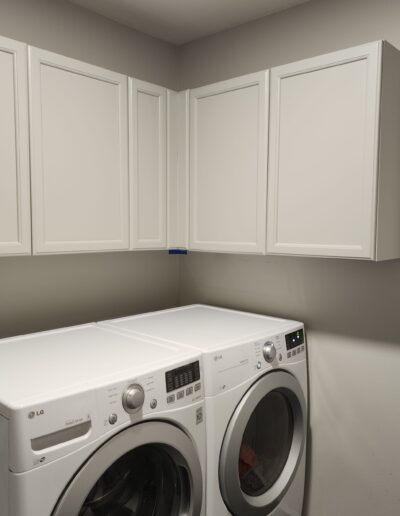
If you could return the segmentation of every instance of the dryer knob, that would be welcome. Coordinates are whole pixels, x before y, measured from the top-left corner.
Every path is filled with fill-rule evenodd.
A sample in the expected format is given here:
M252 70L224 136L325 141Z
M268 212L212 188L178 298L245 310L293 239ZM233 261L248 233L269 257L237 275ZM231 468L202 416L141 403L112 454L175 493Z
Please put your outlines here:
M143 388L138 384L132 384L127 388L123 394L122 401L123 406L126 412L131 414L135 413L140 410L143 406L145 398L145 394Z
M270 341L268 341L264 344L263 349L263 355L265 360L269 363L273 362L273 361L276 357L277 352L274 343Z

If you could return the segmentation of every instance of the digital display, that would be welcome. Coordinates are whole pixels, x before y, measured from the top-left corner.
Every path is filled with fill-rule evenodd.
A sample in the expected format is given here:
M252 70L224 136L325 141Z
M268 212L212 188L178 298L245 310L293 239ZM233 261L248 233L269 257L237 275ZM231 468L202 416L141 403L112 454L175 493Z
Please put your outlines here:
M175 369L170 371L166 372L166 388L168 392L181 388L200 379L200 370L199 361L197 361L192 363Z
M304 343L304 330L300 329L285 336L286 343L286 347L288 351Z

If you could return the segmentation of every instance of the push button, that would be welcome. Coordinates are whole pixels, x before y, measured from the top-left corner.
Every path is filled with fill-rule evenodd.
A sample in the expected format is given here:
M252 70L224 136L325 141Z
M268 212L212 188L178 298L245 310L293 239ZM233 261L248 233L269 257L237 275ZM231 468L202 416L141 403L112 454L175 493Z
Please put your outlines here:
M184 398L184 391L182 390L183 391L179 391L177 394L177 400Z
M171 396L170 394L167 398L167 403L169 404L174 402L175 400L175 396L173 393Z
M117 414L114 413L109 416L108 420L111 425L113 425L117 422L118 418Z
M194 390L195 392L199 391L201 388L201 383L197 383L196 385L195 383Z
M196 423L197 425L203 422L203 412L202 408L198 408L196 411Z
M190 388L189 386L186 390L186 396L189 396L193 394L193 387L191 386Z

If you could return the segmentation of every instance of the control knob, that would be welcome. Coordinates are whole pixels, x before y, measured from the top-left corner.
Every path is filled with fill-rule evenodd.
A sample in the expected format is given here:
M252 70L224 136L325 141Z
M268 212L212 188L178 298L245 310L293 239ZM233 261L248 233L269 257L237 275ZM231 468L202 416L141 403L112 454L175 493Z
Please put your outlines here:
M274 343L270 341L266 341L263 347L263 355L265 360L269 363L273 362L273 361L276 357L277 352Z
M131 384L124 392L122 398L122 403L125 411L131 414L135 413L140 410L143 406L145 398L145 394L143 388L138 384Z

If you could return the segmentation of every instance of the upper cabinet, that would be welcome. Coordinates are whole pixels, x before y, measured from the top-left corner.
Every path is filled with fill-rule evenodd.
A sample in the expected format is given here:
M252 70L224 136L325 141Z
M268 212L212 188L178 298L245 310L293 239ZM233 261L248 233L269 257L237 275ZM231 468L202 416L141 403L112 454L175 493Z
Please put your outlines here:
M32 200L33 206L33 244L35 253L55 253L129 249L128 106L128 80L126 76L42 50L29 48Z
M390 259L400 257L400 204L398 200L400 192L400 63L399 52L389 45L378 42L274 68L271 72L270 136L268 190L267 253L376 259Z
M25 44L8 39L0 37L0 202L0 254L31 254L30 215L29 154L28 117L27 59L27 48Z
M165 88L135 79L130 79L130 138L131 200L131 249L142 249L165 248L167 244L167 104L167 92Z
M339 257L377 260L400 259L400 52L385 42L376 42L194 89L178 92L0 37L0 255L67 253L138 249L186 248L201 251Z
M267 174L267 139L268 107L267 102L268 72L260 72L192 90L190 92L190 230L189 245L191 249L198 250L253 253L265 253Z

